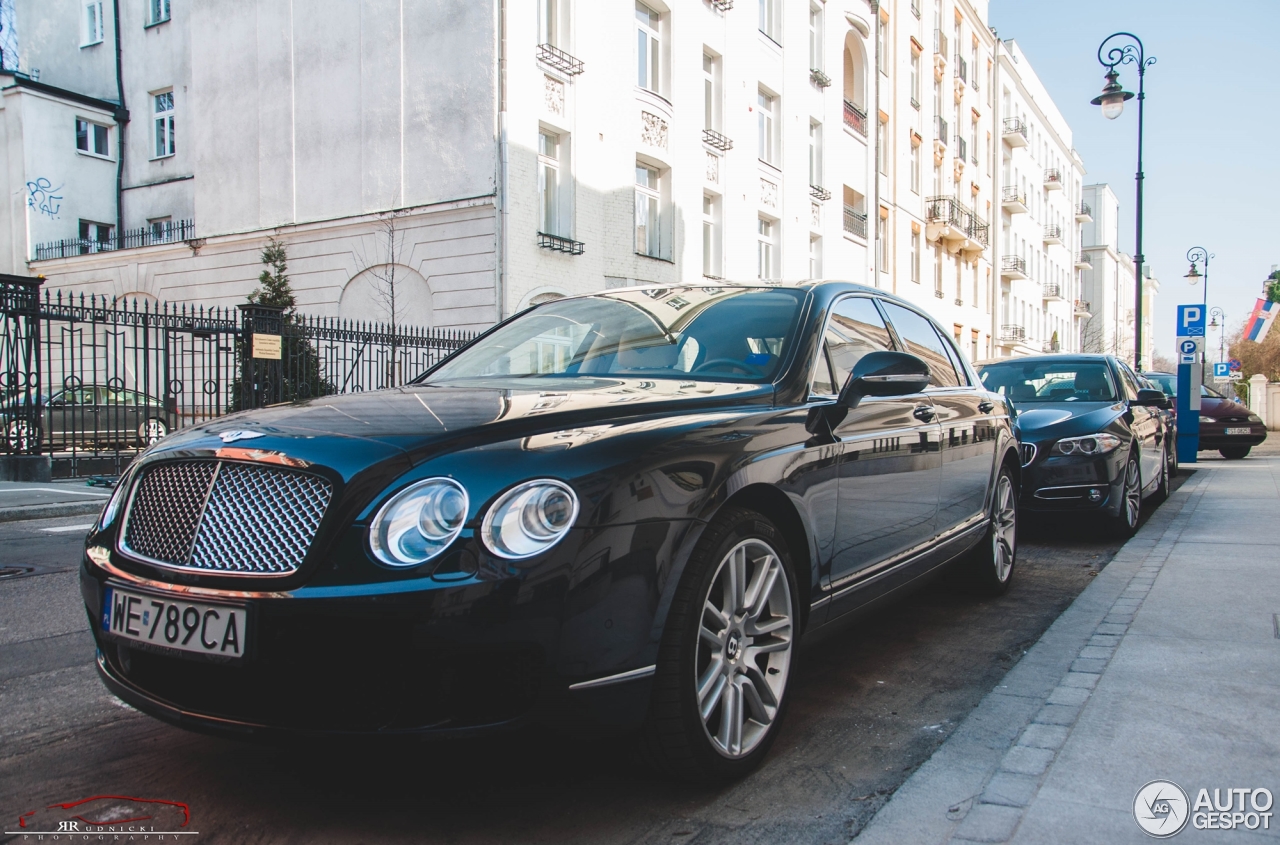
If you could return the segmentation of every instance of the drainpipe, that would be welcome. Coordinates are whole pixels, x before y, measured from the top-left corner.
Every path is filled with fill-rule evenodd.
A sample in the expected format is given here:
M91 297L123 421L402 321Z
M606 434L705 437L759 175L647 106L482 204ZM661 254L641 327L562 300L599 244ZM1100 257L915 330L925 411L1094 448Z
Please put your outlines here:
M505 297L508 250L509 210L509 151L507 133L506 47L507 29L507 0L501 0L499 5L498 82L498 157L497 213L497 305L499 322L507 316Z
M124 228L123 205L123 177L125 157L125 127L129 120L129 115L126 105L123 81L122 62L122 45L120 19L119 0L113 0L113 13L116 81L119 104L115 111L114 118L117 125L117 163L116 186L116 228L117 244L123 243Z
M993 156L992 167L992 191L993 203L992 226L992 280L989 293L991 305L990 353L992 357L996 357L1000 326L1005 305L1001 272L1002 264L1001 246L1003 242L1003 216L1002 201L1003 147L1002 136L1003 116L1000 111L1002 102L1001 91L1001 59L1002 41L995 29L991 28L994 39L992 59L993 69L991 82L993 150L988 153Z
M873 171L874 188L873 193L873 273L873 286L878 288L880 284L880 265L882 229L880 213L880 168L881 156L885 153L881 148L882 133L880 118L881 65L887 58L880 56L881 34L881 19L878 0L871 0L870 7L874 17L874 32L873 41L876 59L872 64L872 76L874 81L873 116L875 131Z

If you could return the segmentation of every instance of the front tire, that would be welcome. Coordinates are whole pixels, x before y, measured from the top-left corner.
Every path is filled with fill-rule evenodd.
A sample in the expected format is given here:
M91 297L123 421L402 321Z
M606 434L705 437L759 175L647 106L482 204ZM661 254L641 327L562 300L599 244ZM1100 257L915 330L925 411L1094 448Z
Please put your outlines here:
M1170 478L1168 454L1168 450L1166 448L1164 458L1161 463L1161 472L1157 487L1150 498L1156 503L1162 503L1167 500L1170 494Z
M1017 489L1009 466L1002 466L998 475L993 493L988 532L970 561L970 571L972 582L984 593L994 596L1002 595L1009 589L1016 561L1018 520Z
M137 433L139 446L145 448L155 444L169 433L168 425L163 420L156 418L149 418L139 425Z
M1110 518L1112 532L1119 538L1126 539L1136 535L1141 511L1142 490L1140 466L1136 453L1131 453L1125 467L1121 490L1121 500L1119 513Z
M1251 451L1251 446L1235 446L1233 447L1224 447L1219 449L1220 454L1226 459L1231 460L1237 460L1245 458Z
M719 515L699 541L677 589L667 621L657 663L651 707L641 738L646 755L660 771L682 779L701 782L722 782L743 777L759 765L779 731L787 703L786 693L795 658L799 615L794 569L782 534L763 514L732 506Z

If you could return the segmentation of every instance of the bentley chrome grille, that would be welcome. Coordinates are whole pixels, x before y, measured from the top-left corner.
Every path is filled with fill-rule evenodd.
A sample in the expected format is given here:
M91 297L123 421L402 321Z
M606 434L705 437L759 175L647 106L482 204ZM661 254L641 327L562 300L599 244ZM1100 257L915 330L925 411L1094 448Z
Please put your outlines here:
M134 486L122 529L120 545L123 552L166 567L233 575L286 575L297 570L309 550L333 493L329 481L307 473L221 461L183 461L160 464L144 472Z

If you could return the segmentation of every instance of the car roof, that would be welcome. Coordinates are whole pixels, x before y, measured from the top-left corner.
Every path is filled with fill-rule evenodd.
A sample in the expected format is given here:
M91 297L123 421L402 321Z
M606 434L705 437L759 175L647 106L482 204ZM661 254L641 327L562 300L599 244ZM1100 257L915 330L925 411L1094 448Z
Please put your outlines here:
M1057 353L1053 354L1033 355L987 359L973 363L976 368L994 364L1033 361L1107 361L1113 356L1097 353Z
M650 284L613 288L565 297L566 299L615 294L623 291L666 290L677 288L701 288L708 287L754 289L777 289L784 288L804 290L810 292L830 291L831 296L847 292L874 295L928 315L925 309L901 297L884 290L864 284L840 279L811 279L787 281L759 280L745 281L705 279L701 284L685 282L666 284Z

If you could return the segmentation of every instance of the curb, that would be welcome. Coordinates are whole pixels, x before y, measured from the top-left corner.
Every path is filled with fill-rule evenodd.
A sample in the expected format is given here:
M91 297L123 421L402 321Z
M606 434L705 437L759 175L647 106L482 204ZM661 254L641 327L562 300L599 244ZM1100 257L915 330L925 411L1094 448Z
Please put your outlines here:
M1211 476L1207 472L1183 485L1118 552L1098 577L1090 584L940 747L895 793L853 840L856 845L895 845L902 842L1007 842L1014 833L1103 671L1191 512L1198 503Z
M105 499L85 502L56 503L0 508L0 522L4 522L86 515L96 515L100 513L105 503Z

